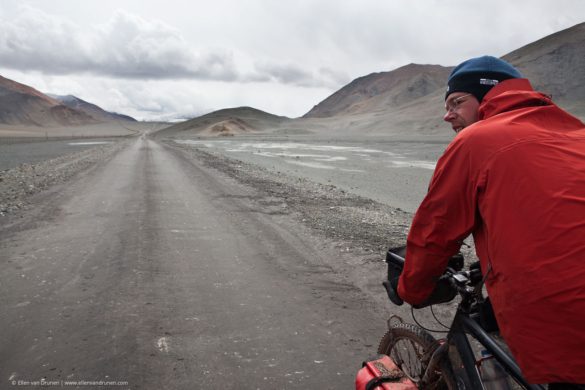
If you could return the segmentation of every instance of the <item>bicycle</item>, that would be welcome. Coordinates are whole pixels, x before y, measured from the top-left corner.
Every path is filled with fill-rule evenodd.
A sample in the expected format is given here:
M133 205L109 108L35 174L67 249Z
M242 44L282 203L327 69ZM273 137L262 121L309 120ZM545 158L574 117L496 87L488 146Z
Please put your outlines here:
M486 367L488 363L499 365L505 374L515 380L515 386L531 390L544 390L546 386L530 384L526 381L513 357L503 348L490 333L497 332L497 325L489 299L483 295L482 290L484 280L478 262L464 270L464 258L460 254L451 258L446 272L441 279L443 289L447 287L450 291L440 303L453 300L458 294L461 298L446 337L438 340L421 326L405 323L400 318L398 323L392 324L393 316L389 320L389 329L379 344L378 353L390 356L396 365L421 389L447 389L451 390L484 389L490 388L485 376L482 380L482 366ZM391 282L401 274L404 263L404 248L388 249L386 260L388 267L388 280L383 283L389 298L395 305L402 305L403 301L398 296ZM477 359L467 335L476 340L489 355ZM491 388L507 388L500 383ZM506 377L503 383L510 383ZM429 306L440 302L431 302Z

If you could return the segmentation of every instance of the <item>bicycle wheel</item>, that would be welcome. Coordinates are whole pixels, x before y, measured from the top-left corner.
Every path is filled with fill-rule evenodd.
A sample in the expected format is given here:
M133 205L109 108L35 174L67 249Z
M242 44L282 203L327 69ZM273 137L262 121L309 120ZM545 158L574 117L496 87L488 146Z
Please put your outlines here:
M434 337L424 330L417 326L405 323L399 323L391 327L383 337L378 348L378 353L389 355L401 370L414 382L419 386L428 364L424 356L432 345L436 341ZM424 389L457 389L456 384L448 360L444 359L439 363L439 369L434 372L429 381L424 387Z

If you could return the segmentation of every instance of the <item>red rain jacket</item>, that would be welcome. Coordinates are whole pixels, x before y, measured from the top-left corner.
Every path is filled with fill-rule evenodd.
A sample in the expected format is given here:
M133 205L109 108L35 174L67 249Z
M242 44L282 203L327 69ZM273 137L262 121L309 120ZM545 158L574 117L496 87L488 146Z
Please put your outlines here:
M454 139L439 160L426 196L415 215L408 239L405 267L398 286L398 295L411 304L421 303L430 295L438 278L444 272L449 257L458 251L463 239L472 233L483 272L492 267L486 285L501 332L527 379L533 383L566 382L585 383L585 124L554 105L547 96L533 91L526 79L511 79L496 85L485 97L479 109L479 121L461 131Z

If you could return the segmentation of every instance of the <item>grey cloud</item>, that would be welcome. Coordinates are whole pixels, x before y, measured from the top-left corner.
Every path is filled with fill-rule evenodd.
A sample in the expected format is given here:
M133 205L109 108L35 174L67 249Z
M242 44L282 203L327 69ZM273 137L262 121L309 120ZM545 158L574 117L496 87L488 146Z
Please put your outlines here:
M312 75L308 72L293 64L281 64L273 62L258 62L255 67L258 73L276 81L288 84L307 85L311 83L312 79Z
M273 82L308 87L339 87L341 78L335 71L323 69L312 72L294 64L264 61L256 63L253 71L246 74L239 73L233 54L226 50L218 49L196 52L177 30L162 23L141 18L123 11L117 11L107 23L85 28L28 6L21 6L17 18L0 17L0 55L3 67L26 71L35 70L46 74L59 75L74 73L84 73L124 79L186 79L253 82Z
M319 68L319 76L322 81L324 86L332 88L339 88L347 83L351 80L348 74L343 71L330 69L331 68Z
M99 56L97 60L96 71L119 77L134 78L189 78L233 81L237 76L232 56L224 51L194 52L180 34L168 26L155 22L148 22L136 16L130 15L119 11L112 20L99 30L97 42Z
M72 68L77 68L87 66L87 55L78 37L75 26L64 21L58 21L39 11L24 5L20 14L10 21L7 14L0 24L0 56L4 67L26 70L43 70L48 66L54 74L62 74L67 72Z
M315 72L308 71L295 64L284 64L273 62L258 62L255 66L256 73L250 76L249 80L256 81L268 81L270 80L285 84L290 84L305 87L315 87L338 88L348 81L349 77L343 72L333 70L329 68L321 68Z
M25 5L18 16L13 19L4 18L0 24L0 55L2 66L22 70L35 70L50 74L83 73L98 74L121 78L143 78L160 79L187 78L232 81L238 77L234 61L230 53L224 51L194 52L178 32L161 23L147 21L119 10L108 24L92 29L84 29L71 23L66 22Z

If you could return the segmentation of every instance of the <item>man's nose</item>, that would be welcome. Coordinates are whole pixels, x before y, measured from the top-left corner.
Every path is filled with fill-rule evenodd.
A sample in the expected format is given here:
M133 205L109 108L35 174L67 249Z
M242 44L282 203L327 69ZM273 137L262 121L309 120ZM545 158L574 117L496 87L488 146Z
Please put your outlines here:
M455 114L452 110L448 110L445 114L443 118L444 121L449 122L455 118Z

